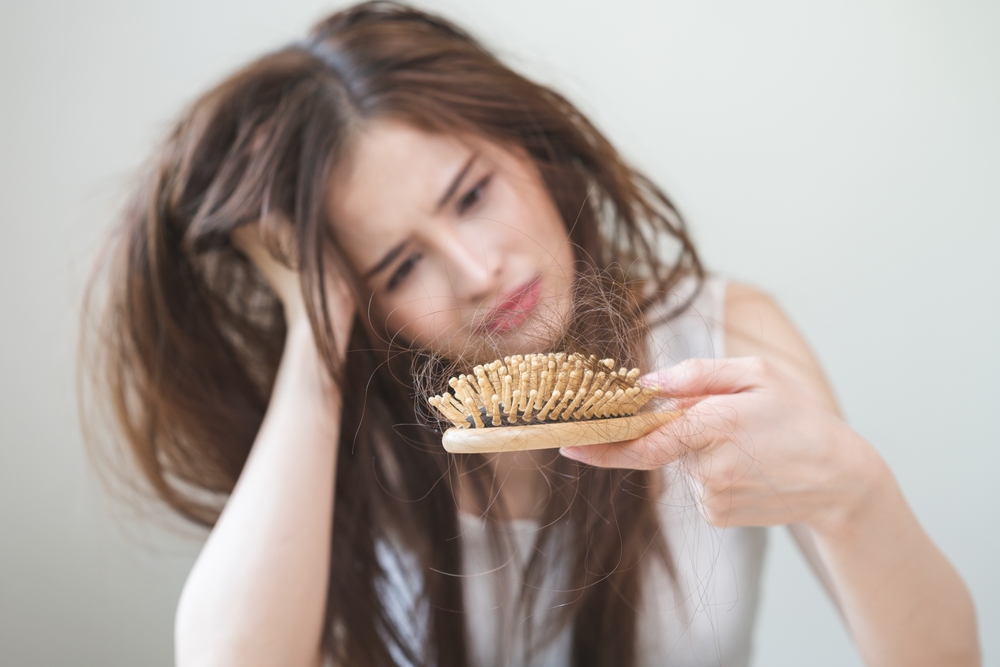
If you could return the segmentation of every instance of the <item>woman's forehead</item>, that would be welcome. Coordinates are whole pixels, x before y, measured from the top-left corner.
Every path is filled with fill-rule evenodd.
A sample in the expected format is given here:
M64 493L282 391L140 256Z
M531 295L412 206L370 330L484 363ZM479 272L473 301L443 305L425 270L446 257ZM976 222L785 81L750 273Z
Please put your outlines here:
M334 176L330 194L333 217L353 228L361 225L375 232L380 225L397 225L401 219L433 214L441 196L447 189L456 172L478 151L471 140L453 135L429 133L403 122L386 120L368 124L355 136L349 158Z

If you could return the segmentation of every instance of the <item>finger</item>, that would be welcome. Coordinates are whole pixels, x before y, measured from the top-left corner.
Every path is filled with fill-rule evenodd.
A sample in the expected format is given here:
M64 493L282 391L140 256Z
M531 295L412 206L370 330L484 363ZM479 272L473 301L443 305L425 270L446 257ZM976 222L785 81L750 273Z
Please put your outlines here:
M667 405L667 409L683 411L689 409L704 399L708 398L708 395L689 396L685 396L673 396L663 405Z
M607 468L652 469L666 465L692 452L702 452L717 447L733 438L735 434L733 426L734 413L730 408L710 401L702 401L684 412L681 416L641 437L625 442L562 448L559 452L568 458L597 467Z
M647 437L626 442L561 448L560 452L563 456L594 467L623 469L646 470L659 468L673 460L667 450L661 450Z
M751 357L707 359L691 358L675 366L645 375L638 381L643 385L657 389L661 395L673 397L697 397L707 395L736 393L760 386L764 379L764 365L761 360Z

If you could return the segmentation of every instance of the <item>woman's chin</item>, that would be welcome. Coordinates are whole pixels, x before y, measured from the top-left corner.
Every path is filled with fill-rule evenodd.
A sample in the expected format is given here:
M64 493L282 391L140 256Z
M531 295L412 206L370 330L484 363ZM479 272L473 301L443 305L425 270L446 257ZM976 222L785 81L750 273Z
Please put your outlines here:
M549 351L563 339L568 329L569 313L553 312L553 308L538 308L523 321L513 326L496 327L491 330L480 328L473 331L457 332L453 335L441 334L434 337L424 335L409 337L403 332L397 335L396 341L409 340L411 346L462 365L473 365L485 363L511 355L526 354Z
M478 356L482 359L497 359L512 355L536 353L550 350L565 336L565 327L555 326L550 322L541 321L535 318L530 318L521 325L505 331L484 336Z

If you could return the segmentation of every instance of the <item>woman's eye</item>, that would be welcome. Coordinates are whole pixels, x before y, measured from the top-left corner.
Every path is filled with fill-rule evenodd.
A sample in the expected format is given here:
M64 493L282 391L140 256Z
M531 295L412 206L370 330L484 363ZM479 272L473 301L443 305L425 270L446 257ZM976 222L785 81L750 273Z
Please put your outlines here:
M466 212L479 202L482 196L484 190L490 180L490 176L486 176L474 185L458 202L458 212L461 214Z
M421 253L415 253L411 255L399 265L390 277L386 285L386 290L392 290L397 286L410 274L422 257Z

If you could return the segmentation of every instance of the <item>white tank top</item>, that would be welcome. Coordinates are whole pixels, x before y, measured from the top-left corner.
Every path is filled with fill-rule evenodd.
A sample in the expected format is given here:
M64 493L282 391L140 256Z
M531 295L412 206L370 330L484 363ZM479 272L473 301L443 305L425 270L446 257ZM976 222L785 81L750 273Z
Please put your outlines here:
M638 614L638 665L685 667L743 667L749 664L761 569L767 536L762 528L714 528L703 519L682 467L674 465L662 468L666 491L659 497L659 515L678 577L674 583L661 564L649 564L643 574L643 593ZM548 667L570 664L571 628L566 626L556 637L546 637L536 629L532 651L525 644L524 626L543 617L547 603L544 585L531 614L516 605L520 575L534 546L537 523L527 520L514 520L502 528L510 534L513 556L500 563L489 547L484 519L461 512L463 555L463 590L471 656L477 667L535 665ZM650 358L656 368L665 368L691 357L713 358L725 355L723 329L725 281L710 277L699 294L691 300L692 282L685 283L651 312L651 319L690 299L691 307L669 323L651 326L649 344ZM420 575L411 559L384 544L376 550L388 577L381 591L392 616L414 647L424 645L427 604L418 597Z

